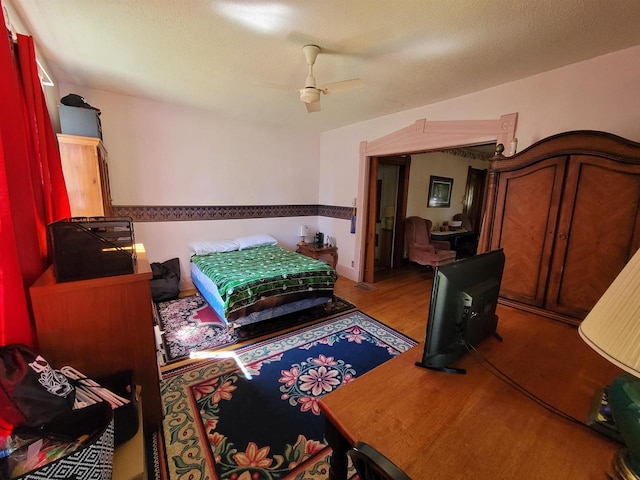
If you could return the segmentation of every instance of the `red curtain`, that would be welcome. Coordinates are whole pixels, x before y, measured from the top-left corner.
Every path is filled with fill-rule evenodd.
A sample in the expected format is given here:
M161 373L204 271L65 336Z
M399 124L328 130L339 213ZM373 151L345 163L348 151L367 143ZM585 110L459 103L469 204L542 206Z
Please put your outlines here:
M70 209L62 172L60 156L37 71L33 38L19 35L17 47L7 34L0 41L0 104L3 110L0 116L0 248L2 252L0 259L0 345L11 343L23 343L37 349L37 342L28 307L28 289L47 267L46 225L53 221L70 216Z

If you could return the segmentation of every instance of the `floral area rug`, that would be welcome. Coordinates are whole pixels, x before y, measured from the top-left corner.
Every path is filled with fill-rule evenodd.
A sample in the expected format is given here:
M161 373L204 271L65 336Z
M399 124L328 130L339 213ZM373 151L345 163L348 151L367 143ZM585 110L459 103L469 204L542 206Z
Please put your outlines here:
M330 450L324 439L324 417L320 411L318 401L327 394L413 346L416 342L361 312L355 311L230 352L217 352L218 358L180 367L164 373L161 388L165 417L158 436L161 470L160 478L185 479L274 480L279 479L298 480L327 479Z
M246 339L253 338L296 325L312 321L350 310L355 309L354 305L338 297L326 305L321 305L273 319L237 328L232 334L228 331L225 324L215 311L209 306L201 295L197 294L156 304L157 312L164 345L167 364L189 357L191 352L225 347Z

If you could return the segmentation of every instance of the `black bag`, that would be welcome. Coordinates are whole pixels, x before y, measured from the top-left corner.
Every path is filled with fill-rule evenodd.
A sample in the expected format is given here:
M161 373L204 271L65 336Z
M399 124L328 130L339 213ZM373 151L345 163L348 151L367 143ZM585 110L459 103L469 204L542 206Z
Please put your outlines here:
M153 301L158 302L171 300L179 297L180 267L179 258L174 258L161 263L155 262L150 265L152 270L153 278L151 281L151 292Z
M118 446L130 439L137 433L139 428L138 413L139 404L136 392L136 385L133 379L133 373L130 371L120 371L108 376L99 378L98 377L97 382L117 395L127 399L131 402L114 409L114 445Z
M96 111L99 116L101 112L99 108L94 107L87 103L83 97L77 94L72 93L62 97L60 101L63 105L82 108L91 109Z
M70 412L73 408L75 397L75 389L63 374L51 368L45 359L31 351L27 346L18 343L0 347L0 428L10 432L15 426L30 427L38 427L50 421L59 415Z

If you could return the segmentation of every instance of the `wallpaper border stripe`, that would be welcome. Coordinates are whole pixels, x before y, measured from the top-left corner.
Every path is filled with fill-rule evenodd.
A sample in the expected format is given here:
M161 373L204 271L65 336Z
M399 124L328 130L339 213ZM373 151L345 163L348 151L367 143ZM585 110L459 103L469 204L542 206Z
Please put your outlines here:
M119 206L112 206L114 216L130 217L136 222L196 221L265 218L313 216L320 216L350 220L352 213L352 207L347 207L320 205L261 205L239 206Z

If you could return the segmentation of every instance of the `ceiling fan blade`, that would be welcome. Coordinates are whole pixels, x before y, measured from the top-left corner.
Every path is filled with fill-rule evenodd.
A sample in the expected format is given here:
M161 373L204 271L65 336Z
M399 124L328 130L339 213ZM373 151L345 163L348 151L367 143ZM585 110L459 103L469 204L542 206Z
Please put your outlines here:
M318 112L321 110L321 106L320 101L316 101L318 102L306 103L305 102L306 109L307 107L307 112L310 113Z
M320 90L322 90L324 94L336 93L348 90L359 88L364 86L364 82L359 78L355 78L353 79L340 81L327 84L317 87Z
M281 90L290 92L292 91L296 91L299 89L292 87L285 86L283 85L275 84L260 82L254 82L255 87L256 86L268 88Z

